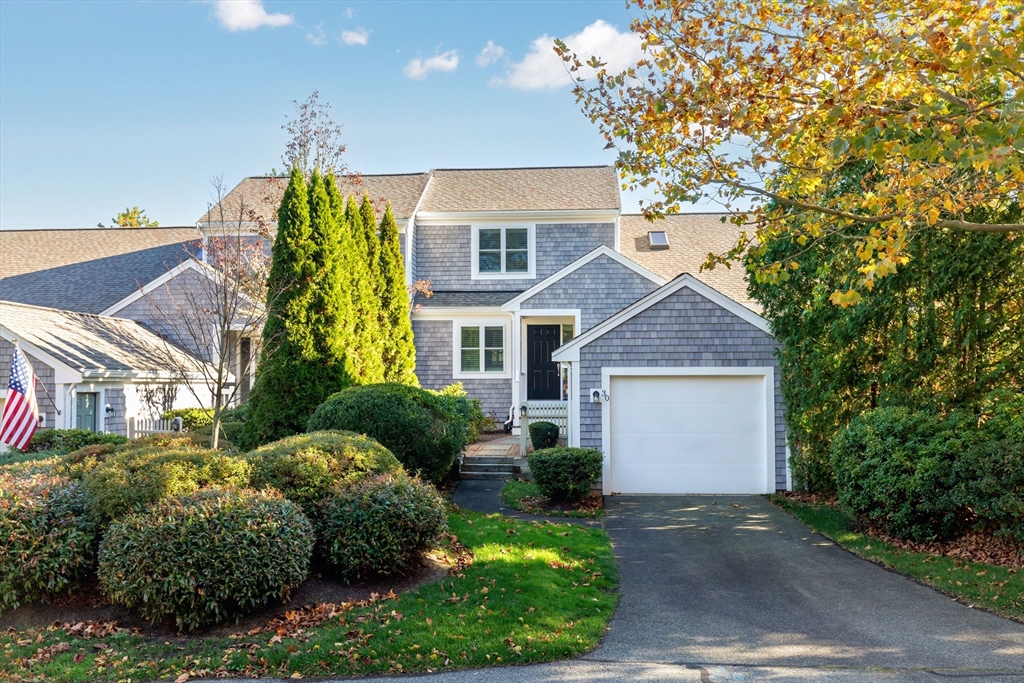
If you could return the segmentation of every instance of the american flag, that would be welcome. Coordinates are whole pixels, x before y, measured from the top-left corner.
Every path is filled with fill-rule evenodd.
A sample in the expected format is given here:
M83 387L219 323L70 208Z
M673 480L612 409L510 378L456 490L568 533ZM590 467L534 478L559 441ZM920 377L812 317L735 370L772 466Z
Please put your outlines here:
M11 365L7 392L0 423L0 441L25 451L37 427L39 420L39 412L35 394L35 385L37 380L26 358L19 347L15 346Z

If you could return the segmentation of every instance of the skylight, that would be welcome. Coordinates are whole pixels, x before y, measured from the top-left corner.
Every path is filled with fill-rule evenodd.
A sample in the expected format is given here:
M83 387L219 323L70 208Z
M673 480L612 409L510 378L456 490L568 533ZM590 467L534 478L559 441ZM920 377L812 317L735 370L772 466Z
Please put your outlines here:
M669 249L669 243L666 231L664 231L649 231L648 234L650 248L653 250L662 249Z

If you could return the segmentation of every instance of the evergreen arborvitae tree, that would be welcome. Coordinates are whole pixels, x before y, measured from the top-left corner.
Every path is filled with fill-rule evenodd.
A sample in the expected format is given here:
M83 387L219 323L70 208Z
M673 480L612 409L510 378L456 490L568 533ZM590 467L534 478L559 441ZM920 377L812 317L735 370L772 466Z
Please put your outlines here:
M400 248L398 231L389 202L381 221L379 242L380 304L383 318L382 335L384 342L382 353L384 368L384 381L389 382L418 386L418 380L415 374L415 350L410 315L410 303L403 260Z
M345 207L346 222L349 227L353 245L351 256L348 260L352 297L354 308L354 335L350 351L359 354L357 383L370 384L382 382L384 374L381 351L379 302L374 293L368 257L368 247L361 215L354 197L349 195Z
M368 192L363 195L359 208L365 242L367 247L367 259L371 284L378 299L380 295L379 263L380 243L377 233L378 229L374 207Z
M309 204L311 247L311 259L315 270L309 310L314 353L320 366L319 377L312 392L317 398L317 405L333 393L354 384L346 366L346 356L350 339L345 322L351 318L351 304L347 288L342 286L343 274L339 224L335 218L325 180L318 170L314 170L309 187Z
M338 244L337 273L339 284L344 300L344 315L340 322L346 342L345 367L347 376L355 383L362 383L362 356L357 344L355 324L357 307L357 288L353 286L352 262L356 255L351 229L347 222L345 198L341 195L335 175L331 172L326 179L326 187L337 232Z
M294 167L278 213L278 229L273 248L273 259L267 283L268 299L268 316L263 333L263 346L255 384L249 398L249 414L242 440L249 447L264 443L305 430L306 421L318 404L315 386L319 377L310 318L311 287L315 274L314 264L311 258L310 221L307 187L301 171Z

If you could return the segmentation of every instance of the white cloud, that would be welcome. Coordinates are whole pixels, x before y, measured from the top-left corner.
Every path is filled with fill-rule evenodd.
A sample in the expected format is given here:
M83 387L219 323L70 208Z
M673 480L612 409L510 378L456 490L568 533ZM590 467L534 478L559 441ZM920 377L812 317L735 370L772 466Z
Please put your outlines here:
M323 22L317 24L312 31L306 34L306 38L313 46L322 46L326 41L326 34L323 29Z
M353 18L355 15L355 9L351 7L347 7L344 13L347 18Z
M355 30L344 30L341 34L341 41L348 45L367 45L368 43L370 33L364 28L360 27Z
M504 57L506 53L505 48L495 44L492 40L488 40L487 44L477 56L475 60L476 64L482 68L486 67Z
M622 71L635 64L642 55L640 37L632 32L619 32L617 28L602 20L597 20L578 33L562 38L570 50L576 53L583 62L595 55L607 64L606 69L610 72ZM571 81L563 62L553 50L554 38L545 34L532 42L530 51L522 61L511 65L503 83L511 87L522 90L540 90L555 89L569 85ZM595 71L585 66L580 75L592 75Z
M450 72L456 70L460 60L456 50L450 50L424 60L417 58L410 61L403 69L404 74L409 78L416 80L422 80L432 71Z
M277 27L291 24L295 21L292 15L280 13L268 14L264 7L261 0L215 0L215 14L222 27L232 32L257 29L264 26Z

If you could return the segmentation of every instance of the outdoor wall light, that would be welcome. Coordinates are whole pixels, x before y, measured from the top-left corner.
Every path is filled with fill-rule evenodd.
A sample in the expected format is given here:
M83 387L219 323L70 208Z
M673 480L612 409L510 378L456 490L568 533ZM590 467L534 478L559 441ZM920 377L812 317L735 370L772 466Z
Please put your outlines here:
M114 408L109 404L105 404L105 412L106 414L110 414L114 412Z

